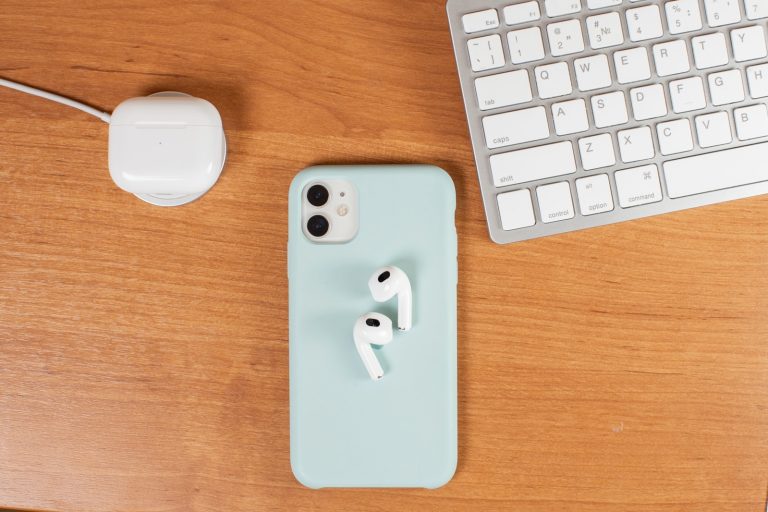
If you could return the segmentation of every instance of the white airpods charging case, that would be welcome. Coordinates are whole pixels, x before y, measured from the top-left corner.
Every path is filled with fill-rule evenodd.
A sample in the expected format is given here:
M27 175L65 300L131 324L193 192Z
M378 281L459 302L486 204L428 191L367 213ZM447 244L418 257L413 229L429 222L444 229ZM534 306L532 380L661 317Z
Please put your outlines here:
M217 181L223 168L226 157L226 142L221 117L217 109L208 101L180 93L168 92L123 101L113 112L109 129L109 168L111 177L117 186L152 204L163 206L178 206L195 200L207 192Z

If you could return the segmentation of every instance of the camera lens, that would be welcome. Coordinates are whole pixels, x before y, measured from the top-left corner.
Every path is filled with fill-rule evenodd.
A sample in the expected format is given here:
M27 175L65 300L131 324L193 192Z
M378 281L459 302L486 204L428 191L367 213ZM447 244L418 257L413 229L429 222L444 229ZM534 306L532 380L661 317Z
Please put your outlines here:
M328 189L323 186L318 184L319 185L314 185L308 190L307 194L307 198L310 204L316 207L321 207L325 205L328 201L329 197L329 193Z
M310 218L307 224L307 230L312 236L316 238L320 238L326 235L329 230L329 224L328 220L324 217L320 215L317 215Z

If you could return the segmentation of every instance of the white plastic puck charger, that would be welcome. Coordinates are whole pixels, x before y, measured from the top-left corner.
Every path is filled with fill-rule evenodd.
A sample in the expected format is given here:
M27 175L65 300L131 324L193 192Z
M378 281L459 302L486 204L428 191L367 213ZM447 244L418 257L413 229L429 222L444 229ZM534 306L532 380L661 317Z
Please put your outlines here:
M65 97L6 80L0 79L0 85L67 105L95 116L109 124L109 169L111 177L118 187L153 205L168 207L187 204L203 196L217 181L223 169L227 151L222 121L218 110L208 101L177 92L165 92L127 100L120 104L111 115Z

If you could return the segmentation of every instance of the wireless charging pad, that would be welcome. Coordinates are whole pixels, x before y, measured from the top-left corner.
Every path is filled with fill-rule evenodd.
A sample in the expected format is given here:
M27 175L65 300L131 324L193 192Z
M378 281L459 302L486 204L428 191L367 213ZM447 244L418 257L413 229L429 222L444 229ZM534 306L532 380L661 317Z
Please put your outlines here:
M136 194L134 195L143 201L156 206L167 207L181 206L192 202L203 196L207 191L200 193L191 195L171 196L165 196L146 194Z
M227 143L220 114L214 105L206 100L175 91L156 93L146 97L132 98L124 101L110 114L71 99L29 86L0 78L0 86L13 89L72 107L94 116L109 124L109 172L116 186L150 204L167 207L184 205L196 200L209 191L219 179L227 158Z

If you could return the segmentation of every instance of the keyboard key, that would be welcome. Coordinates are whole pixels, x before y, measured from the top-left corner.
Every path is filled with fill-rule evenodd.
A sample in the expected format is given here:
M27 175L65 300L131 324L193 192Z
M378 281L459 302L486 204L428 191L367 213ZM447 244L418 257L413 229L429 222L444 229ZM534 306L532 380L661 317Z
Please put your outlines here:
M614 55L614 59L618 82L623 84L650 79L651 75L650 67L647 50L642 47L627 50L617 51Z
M681 113L703 109L707 106L703 82L702 77L693 77L674 81L669 84L671 101L674 112Z
M661 201L663 199L657 165L648 165L641 167L615 172L615 178L619 199L619 203L622 208L628 208Z
M587 131L589 126L585 101L582 99L577 99L564 102L552 104L552 111L556 134L562 136Z
M579 12L581 9L581 0L545 0L545 6L548 17L556 17Z
M612 80L607 55L596 55L591 57L576 59L574 63L578 88L582 91L588 91L608 87L612 84Z
M693 47L694 59L697 69L705 69L725 65L729 63L729 57L725 37L722 33L709 34L709 35L694 37L691 42Z
M718 112L712 114L702 115L695 118L695 121L699 145L703 148L707 148L732 143L732 135L730 121L728 113L724 112Z
M571 219L575 216L570 186L568 182L562 182L554 184L537 187L537 195L542 222L549 223Z
M738 23L741 19L741 15L738 0L704 0L708 24L712 27L717 27L730 24Z
M488 9L490 10L481 11L464 15L462 19L465 33L470 34L487 30L497 29L500 26L498 12L494 9Z
M497 200L503 229L507 231L533 226L536 223L530 191L526 189L497 195Z
M614 210L614 204L608 175L602 174L576 180L576 186L580 207L581 215L588 216L608 212Z
M505 66L505 60L500 35L492 35L467 41L471 63L473 71L480 72Z
M486 144L489 149L494 149L511 145L534 141L546 138L550 135L546 112L543 106L526 109L485 117L483 123L486 139Z
M655 151L650 127L645 126L637 128L618 132L619 145L622 161L626 163L630 163L653 158L655 155Z
M731 34L734 58L737 62L741 62L763 58L768 56L768 49L766 46L766 38L764 28L760 25L732 30Z
M623 124L628 122L628 113L624 93L620 91L596 96L591 98L595 127L602 128Z
M669 30L671 34L679 34L698 30L702 29L703 25L698 0L676 0L665 3L665 6Z
M628 10L626 15L630 40L636 42L662 37L663 35L663 29L659 7L656 5L650 5L642 7Z
M620 5L622 0L587 0L587 4L589 9L599 9L614 6Z
M576 165L572 142L567 141L490 156L491 168L495 186L500 187L530 182L565 175L576 173Z
M479 78L475 80L475 84L480 110L487 110L521 104L531 101L533 97L528 73L525 69L506 73Z
M539 5L537 1L530 1L524 3L512 5L504 8L504 16L506 24L511 26L531 22L540 19L541 15Z
M535 73L539 96L543 99L553 98L570 94L573 90L567 63L563 62L537 67Z
M682 40L677 40L654 45L653 51L657 74L661 76L667 76L690 72L690 59L686 43Z
M545 53L540 27L533 27L526 29L508 32L508 40L510 52L510 59L512 63L519 64L544 59Z
M732 149L666 162L664 168L668 192L671 198L678 198L760 182L768 180L768 166L762 165L755 165L756 162L764 162L768 160L768 143L762 143L749 146Z
M557 57L580 52L584 50L584 43L580 20L570 20L565 22L553 23L547 26L551 54Z
M731 70L718 73L710 74L708 78L712 103L717 106L744 101L745 95L741 71L737 70Z
M768 3L764 0L745 0L745 9L748 19L755 20L764 18L768 18Z
M747 74L751 96L754 98L760 98L768 96L768 64L761 64L763 65L753 66L747 69Z
M620 45L624 42L624 38L620 14L615 12L587 17L586 22L589 36L590 44L593 49L600 49Z
M661 117L667 115L667 108L664 87L660 84L651 85L630 90L630 96L634 114L634 118L639 121Z
M579 140L579 147L583 168L586 170L591 170L613 166L617 163L614 150L613 140L610 134L603 134L595 136L583 138Z
M748 107L736 109L734 113L737 135L740 140L749 140L768 136L768 108L765 104L761 104Z
M687 118L680 120L657 124L657 132L660 148L661 155L669 155L681 153L693 150L694 146L690 122Z

